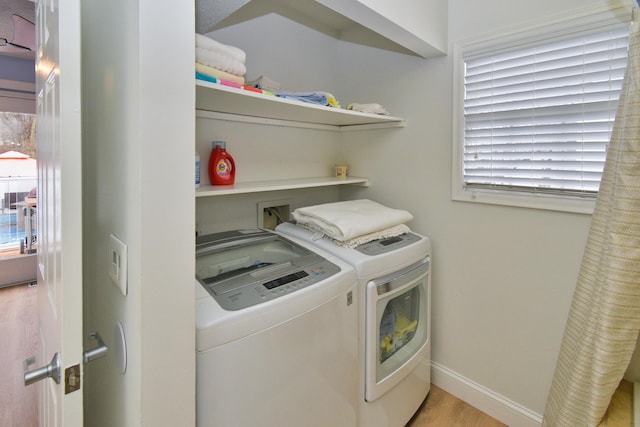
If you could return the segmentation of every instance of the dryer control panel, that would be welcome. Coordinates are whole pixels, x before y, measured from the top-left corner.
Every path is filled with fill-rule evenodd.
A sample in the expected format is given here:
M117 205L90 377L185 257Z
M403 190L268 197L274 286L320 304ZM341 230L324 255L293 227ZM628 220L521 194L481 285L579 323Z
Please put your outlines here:
M387 253L412 244L422 239L422 237L410 232L397 236L380 239L365 243L356 247L355 250L356 250L366 255L373 256Z

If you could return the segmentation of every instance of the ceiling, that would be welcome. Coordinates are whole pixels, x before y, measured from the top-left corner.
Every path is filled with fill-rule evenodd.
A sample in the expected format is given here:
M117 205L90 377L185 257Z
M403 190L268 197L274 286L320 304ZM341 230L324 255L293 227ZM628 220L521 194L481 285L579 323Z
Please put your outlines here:
M28 0L0 0L0 37L17 44L26 45L34 50L35 47L35 2ZM6 46L0 46L0 55L15 56L25 58L34 58L34 52L8 45Z

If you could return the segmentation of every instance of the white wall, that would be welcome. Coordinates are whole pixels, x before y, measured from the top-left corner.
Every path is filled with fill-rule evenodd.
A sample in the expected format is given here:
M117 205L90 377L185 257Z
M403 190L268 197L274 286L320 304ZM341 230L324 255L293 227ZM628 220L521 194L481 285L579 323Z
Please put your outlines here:
M370 190L344 192L343 197L365 196L414 212L413 228L431 237L434 250L432 307L433 361L462 377L538 415L543 412L590 222L590 215L585 215L457 202L451 201L452 95L452 56L423 60L344 44L340 52L341 75L358 75L358 86L344 84L340 93L360 95L362 102L380 102L393 114L406 117L409 123L404 130L390 131L390 141L383 140L386 136L361 134L343 144L344 157L352 164L355 173L371 177L373 184ZM537 2L486 0L477 2L449 0L449 43L565 12L590 7L606 5L607 1L547 0ZM366 97L359 88L370 88Z
M93 426L162 426L195 425L195 376L193 220L194 216L193 162L194 118L193 58L194 54L193 3L164 4L161 9L150 0L124 1L85 3L82 8L83 100L83 194L77 197L83 202L85 332L99 331L109 348L108 356L86 365L84 386L85 424ZM108 239L112 232L128 245L128 295L124 297L108 278ZM114 331L120 321L126 334L128 365L124 375L119 370Z

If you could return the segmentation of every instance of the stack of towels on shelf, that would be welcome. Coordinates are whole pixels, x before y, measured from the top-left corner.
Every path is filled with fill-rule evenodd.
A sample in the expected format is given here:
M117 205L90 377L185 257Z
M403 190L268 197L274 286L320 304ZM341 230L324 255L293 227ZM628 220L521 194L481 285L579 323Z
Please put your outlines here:
M379 239L392 237L407 233L411 230L405 223L414 218L408 211L390 208L367 199L331 203L311 206L296 209L292 214L297 225L319 233L318 239L323 235L331 239L338 245L349 248L353 248L365 243Z
M342 107L334 95L325 91L291 91L281 90L280 83L263 75L251 82L246 82L245 77L247 72L246 65L246 52L238 47L224 44L204 35L195 33L195 70L197 79L222 84L268 95L274 95L281 98L337 108ZM368 113L389 115L382 105L373 103L369 104L355 104L349 104L348 109Z
M195 66L196 78L215 82L218 80L240 86L245 85L246 65L246 52L237 47L224 44L204 35L196 33L195 37L196 53L196 62Z

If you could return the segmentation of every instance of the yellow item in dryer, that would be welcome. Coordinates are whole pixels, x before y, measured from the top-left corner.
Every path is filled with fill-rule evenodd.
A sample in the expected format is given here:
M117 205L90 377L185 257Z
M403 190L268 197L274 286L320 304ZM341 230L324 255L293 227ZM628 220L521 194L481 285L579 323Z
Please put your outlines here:
M380 348L383 354L398 350L401 347L405 344L404 340L406 336L416 331L418 320L410 321L406 316L398 316L395 323L395 330L393 335L386 335L380 338Z
M392 347L391 336L387 335L388 336L385 336L381 342L381 346L383 350L384 354L385 353L390 351Z
M407 317L403 316L398 316L396 322L396 326L394 336L395 339L401 338L405 335L416 331L418 320L410 321Z

